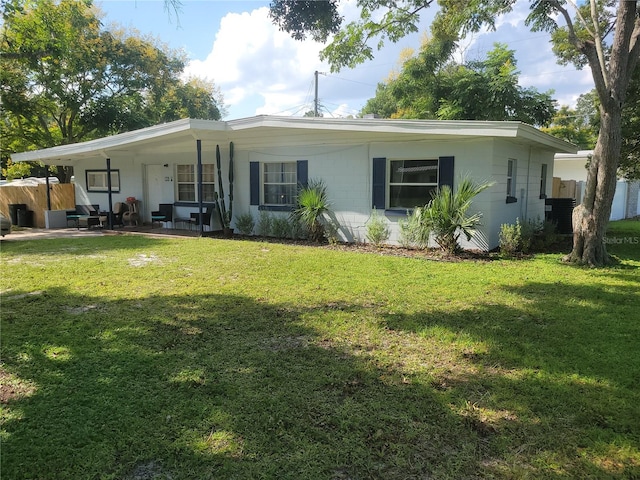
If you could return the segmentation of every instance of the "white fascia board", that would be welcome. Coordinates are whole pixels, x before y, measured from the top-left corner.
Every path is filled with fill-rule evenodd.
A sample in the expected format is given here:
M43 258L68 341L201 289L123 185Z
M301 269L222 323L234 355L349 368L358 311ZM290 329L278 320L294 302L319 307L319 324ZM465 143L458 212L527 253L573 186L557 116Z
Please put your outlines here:
M195 139L204 139L214 134L222 134L230 138L234 132L241 137L243 131L259 130L263 128L297 129L320 132L338 131L408 135L439 136L456 137L497 137L518 139L539 145L557 152L576 153L576 148L566 142L546 134L528 125L517 122L477 121L403 120L371 119L343 119L299 117L256 116L248 118L228 121L220 121L185 119L85 142L34 151L12 154L11 159L17 162L24 161L63 162L90 154L108 156L110 150L130 148L164 137L181 137L190 136Z
M518 138L519 138L528 142L537 144L557 153L575 154L578 151L576 146L566 141L543 132L527 124L519 123Z
M85 156L92 153L99 154L103 152L107 155L109 150L126 148L135 144L150 142L158 138L189 133L195 137L195 131L226 131L226 126L225 122L185 119L175 121L133 131L75 144L65 145L45 149L12 154L11 159L16 162L27 161L39 161L64 160L70 157Z
M462 121L378 119L337 119L327 118L258 116L228 122L230 131L260 128L260 127L305 129L319 131L338 130L342 132L346 131L375 133L418 134L427 136L474 137L495 137L519 139L557 152L576 153L576 146L540 131L534 127L520 122L510 121Z
M593 155L594 151L592 150L580 150L575 153L556 153L554 157L554 161L576 160L581 159L587 160L591 156Z
M333 130L363 132L375 132L435 135L471 136L484 136L517 137L519 122L462 121L377 119L354 119L294 117L257 116L227 122L231 131L237 131L262 127L307 129L312 130Z

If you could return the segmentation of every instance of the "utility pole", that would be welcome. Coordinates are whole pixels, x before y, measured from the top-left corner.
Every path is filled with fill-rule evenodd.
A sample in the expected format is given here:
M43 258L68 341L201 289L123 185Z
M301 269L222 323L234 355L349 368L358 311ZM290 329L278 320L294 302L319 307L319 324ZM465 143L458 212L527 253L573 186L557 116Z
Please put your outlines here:
M319 73L316 69L315 74L315 87L314 108L314 117L318 117L318 77Z

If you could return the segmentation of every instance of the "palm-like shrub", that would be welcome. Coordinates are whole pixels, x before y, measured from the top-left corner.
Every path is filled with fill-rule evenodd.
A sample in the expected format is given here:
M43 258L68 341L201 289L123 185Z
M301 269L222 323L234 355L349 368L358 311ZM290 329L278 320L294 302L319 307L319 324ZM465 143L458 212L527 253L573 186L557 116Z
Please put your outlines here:
M317 180L313 179L308 181L308 185L300 188L297 197L297 207L292 214L295 220L299 222L307 229L309 239L316 242L322 242L325 237L324 216L330 213L330 205L326 190L326 186L322 180Z
M246 212L235 217L235 223L236 227L240 232L241 234L246 235L251 235L254 229L255 225L255 220L251 212Z
M438 189L429 203L417 212L421 224L426 226L434 235L435 241L446 254L455 254L459 249L458 239L463 233L469 242L476 233L482 217L480 211L468 217L466 213L471 205L473 198L486 189L493 185L493 182L476 183L468 178L463 178L454 194L450 186L444 186Z
M407 219L399 219L399 240L401 245L406 248L411 248L424 249L428 247L430 235L430 227L424 224L421 215L422 209L416 208L412 212L407 214Z
M385 219L378 214L376 209L374 208L370 218L366 224L366 237L369 242L376 246L380 246L387 241L390 235L390 230Z

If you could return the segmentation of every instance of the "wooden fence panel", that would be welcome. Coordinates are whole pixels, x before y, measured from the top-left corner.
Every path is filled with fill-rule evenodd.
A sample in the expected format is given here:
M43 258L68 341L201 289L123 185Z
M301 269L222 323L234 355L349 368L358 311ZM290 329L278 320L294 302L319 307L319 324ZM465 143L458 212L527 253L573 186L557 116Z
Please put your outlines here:
M0 187L0 210L5 217L10 218L9 213L9 204L26 204L28 209L33 211L33 227L45 228L45 215L44 213L47 208L47 188L46 184L34 186L6 186ZM71 210L75 208L75 184L50 184L51 210Z

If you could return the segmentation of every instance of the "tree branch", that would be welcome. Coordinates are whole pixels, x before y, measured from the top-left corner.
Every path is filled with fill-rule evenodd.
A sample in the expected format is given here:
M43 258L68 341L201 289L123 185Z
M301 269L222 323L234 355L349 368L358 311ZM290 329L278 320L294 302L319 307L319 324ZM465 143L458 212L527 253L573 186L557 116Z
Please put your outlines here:
M640 18L636 18L635 24L633 32L631 38L629 50L629 60L628 73L630 77L638 65L640 61Z
M596 0L590 0L591 12L591 17L594 27L594 35L593 35L596 50L601 69L603 73L605 84L608 87L610 83L608 73L606 69L606 63L602 46L602 38L600 34L598 13L597 10Z
M607 89L608 82L606 76L606 67L602 65L596 51L595 44L581 41L578 37L571 16L566 8L565 8L556 0L551 0L555 8L564 18L566 23L569 35L568 36L569 42L579 51L585 55L591 68L596 89L602 101ZM575 3L571 2L575 6Z

